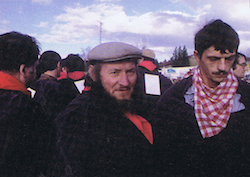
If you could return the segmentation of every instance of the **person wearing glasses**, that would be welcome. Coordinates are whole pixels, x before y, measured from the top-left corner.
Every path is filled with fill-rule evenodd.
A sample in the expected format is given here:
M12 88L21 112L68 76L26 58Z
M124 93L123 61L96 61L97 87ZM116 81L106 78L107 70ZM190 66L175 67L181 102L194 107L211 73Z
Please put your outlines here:
M233 71L235 76L240 79L243 79L244 78L247 64L246 61L246 56L244 54L240 53L238 53L238 58L236 59L238 59L235 66L233 67Z

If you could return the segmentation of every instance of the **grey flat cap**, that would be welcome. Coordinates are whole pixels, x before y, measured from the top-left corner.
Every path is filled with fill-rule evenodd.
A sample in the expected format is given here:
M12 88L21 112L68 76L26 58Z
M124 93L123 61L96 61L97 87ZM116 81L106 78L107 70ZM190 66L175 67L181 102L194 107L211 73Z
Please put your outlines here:
M107 42L109 43L104 43L99 45L94 48L89 52L87 57L90 62L92 61L101 62L107 62L118 61L128 59L138 59L142 57L142 51L139 49L131 45L119 42Z

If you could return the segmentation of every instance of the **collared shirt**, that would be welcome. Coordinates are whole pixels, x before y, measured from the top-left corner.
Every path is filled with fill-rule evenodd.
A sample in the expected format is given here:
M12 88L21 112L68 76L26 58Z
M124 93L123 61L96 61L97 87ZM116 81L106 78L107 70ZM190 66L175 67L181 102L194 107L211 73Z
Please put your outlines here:
M245 105L244 104L240 102L241 95L239 93L235 93L233 107L231 113L238 112L245 109ZM187 91L184 96L185 100L185 104L186 103L192 106L193 108L194 106L194 86L192 85Z

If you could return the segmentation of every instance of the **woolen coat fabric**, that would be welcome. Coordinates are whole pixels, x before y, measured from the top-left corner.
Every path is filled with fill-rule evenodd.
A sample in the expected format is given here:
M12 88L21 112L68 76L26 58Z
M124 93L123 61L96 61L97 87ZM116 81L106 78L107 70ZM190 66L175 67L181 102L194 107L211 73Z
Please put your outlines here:
M0 89L0 176L3 177L34 177L40 174L45 172L46 166L48 162L46 158L48 140L47 142L47 134L49 125L44 116L39 104L31 100L31 98L19 91L15 91L7 90Z
M71 96L72 93L65 89L64 88L61 83L58 82L56 78L46 74L42 74L40 78L38 79L33 88L37 91L33 99L40 104L46 117L46 119L50 124L50 128L47 130L48 134L48 142L47 146L49 150L48 149L47 157L45 158L49 159L48 166L48 167L51 166L53 156L56 144L55 142L56 136L56 132L54 122L54 120L59 113L64 110L67 105L72 101L74 97Z
M39 103L40 103L46 114L47 118L48 119L52 122L61 111L72 101L74 97L71 97L71 93L64 89L63 85L58 82L56 78L46 74L42 74L41 76L34 85L34 89L36 90L36 93L33 99Z
M58 134L57 143L59 155L56 155L56 160L54 172L51 176L76 176L80 177L85 176L98 176L102 177L109 176L109 177L116 176L150 176L152 161L152 146L146 138L132 122L126 118L117 106L117 102L113 98L102 92L96 92L92 85L91 91L85 92L72 101L63 112L59 114L55 121L58 129Z
M192 76L179 82L166 92L157 103L157 107L154 112L155 146L158 159L158 168L159 176L201 176L205 177L224 176L250 176L250 120L250 87L246 82L239 81L239 85L236 93L241 94L240 102L245 105L245 110L239 111L231 114L226 128L219 133L219 134L212 137L203 139L202 137L195 117L194 108L185 102L184 95L188 89L192 84Z
M172 82L168 78L164 76L159 72L158 73L157 67L155 70L151 71L146 67L142 66L138 66L137 68L138 76L138 82L141 90L142 96L142 104L148 108L146 110L145 108L146 114L147 115L148 115L152 113L152 111L160 97L166 90L172 86ZM145 83L145 73L159 76L160 86L160 95L154 95L146 94ZM156 67L153 63L153 62L150 63Z

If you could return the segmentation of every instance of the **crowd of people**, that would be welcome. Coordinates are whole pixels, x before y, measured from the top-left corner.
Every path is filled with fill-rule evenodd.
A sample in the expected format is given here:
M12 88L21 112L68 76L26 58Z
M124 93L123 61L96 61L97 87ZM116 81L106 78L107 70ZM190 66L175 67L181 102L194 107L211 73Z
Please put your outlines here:
M134 46L120 42L109 42L98 45L89 52L87 57L89 64L87 74L85 64L79 55L70 54L64 59L55 51L45 51L40 55L40 48L35 38L18 32L11 32L0 35L0 173L1 177L127 177L179 177L250 176L250 170L250 123L249 119L250 111L250 85L241 79L244 75L246 64L246 56L238 52L239 40L237 32L228 24L220 20L215 20L210 22L197 32L195 36L195 48L194 55L199 65L186 74L184 79L174 84L160 73L155 58L154 50L146 49L141 50ZM33 91L33 97L30 93L28 87Z

